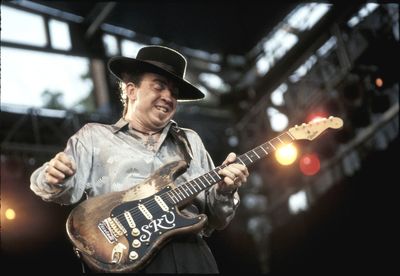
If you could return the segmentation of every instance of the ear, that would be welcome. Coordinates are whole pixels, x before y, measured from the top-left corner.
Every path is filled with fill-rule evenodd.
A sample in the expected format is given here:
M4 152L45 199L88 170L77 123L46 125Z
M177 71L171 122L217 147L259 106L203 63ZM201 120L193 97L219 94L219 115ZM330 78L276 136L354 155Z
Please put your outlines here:
M134 84L134 83L130 82L126 84L126 93L127 97L131 100L136 100L137 96L138 87Z

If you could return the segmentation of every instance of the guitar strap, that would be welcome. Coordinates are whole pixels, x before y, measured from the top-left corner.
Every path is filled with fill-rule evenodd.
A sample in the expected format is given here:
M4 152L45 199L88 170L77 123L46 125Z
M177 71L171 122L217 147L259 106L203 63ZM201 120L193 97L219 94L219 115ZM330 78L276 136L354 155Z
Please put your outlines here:
M170 132L172 136L178 145L180 149L184 156L184 157L188 167L190 163L190 162L193 158L192 150L189 142L184 130L175 125L171 125Z

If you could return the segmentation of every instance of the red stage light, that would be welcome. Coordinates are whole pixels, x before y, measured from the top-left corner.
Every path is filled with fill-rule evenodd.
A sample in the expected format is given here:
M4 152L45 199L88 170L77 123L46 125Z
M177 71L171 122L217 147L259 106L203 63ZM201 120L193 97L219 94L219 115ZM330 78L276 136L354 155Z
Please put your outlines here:
M310 153L312 154L304 154L300 159L299 165L300 167L301 172L305 175L311 176L316 174L320 169L320 162L319 158L316 154Z
M314 112L312 113L307 116L306 121L307 123L312 122L316 122L314 121L320 120L324 118L327 118L328 116L328 114L324 111L317 111L319 112Z

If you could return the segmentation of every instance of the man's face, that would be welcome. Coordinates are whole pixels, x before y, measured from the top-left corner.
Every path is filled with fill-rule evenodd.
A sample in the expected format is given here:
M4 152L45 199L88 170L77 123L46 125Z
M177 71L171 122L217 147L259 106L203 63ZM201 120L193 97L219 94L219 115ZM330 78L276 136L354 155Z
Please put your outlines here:
M176 112L178 91L173 82L172 82L165 77L157 74L149 73L145 73L139 86L135 86L134 91L135 95L134 108L134 115L144 127L150 130L158 130L163 127L169 122Z

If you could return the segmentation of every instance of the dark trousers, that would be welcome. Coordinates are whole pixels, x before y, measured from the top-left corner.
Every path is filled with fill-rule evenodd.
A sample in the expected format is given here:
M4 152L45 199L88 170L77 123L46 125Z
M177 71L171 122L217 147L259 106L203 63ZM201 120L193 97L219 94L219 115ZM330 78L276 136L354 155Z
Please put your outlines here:
M145 266L142 270L136 272L139 274L171 273L190 273L213 274L219 273L217 265L213 255L210 249L204 240L199 235L184 235L176 237L161 248L152 259L149 264ZM93 273L87 265L83 264L83 273Z

